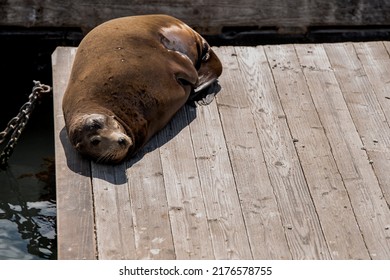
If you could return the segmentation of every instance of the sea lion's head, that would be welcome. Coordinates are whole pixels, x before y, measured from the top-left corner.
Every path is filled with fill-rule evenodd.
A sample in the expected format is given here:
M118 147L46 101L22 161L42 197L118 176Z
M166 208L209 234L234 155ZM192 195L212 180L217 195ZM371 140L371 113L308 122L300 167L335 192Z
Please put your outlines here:
M114 116L110 116L103 114L90 114L80 115L73 119L69 131L69 137L71 142L78 152L100 163L118 163L126 157L130 148L132 147L133 143L132 139L127 135L122 125L116 120Z

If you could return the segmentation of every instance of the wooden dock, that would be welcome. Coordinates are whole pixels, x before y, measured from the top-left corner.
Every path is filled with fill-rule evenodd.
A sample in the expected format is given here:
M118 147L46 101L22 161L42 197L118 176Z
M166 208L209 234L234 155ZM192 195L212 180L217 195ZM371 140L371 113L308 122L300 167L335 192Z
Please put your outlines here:
M69 144L65 131L61 103L76 49L59 47L52 56L54 82L58 244L58 258L63 259L390 259L390 42L258 46L254 47L226 47L214 48L224 64L224 71L219 80L222 89L210 105L193 108L186 105L165 129L160 133L132 160L115 167L96 164L80 157Z

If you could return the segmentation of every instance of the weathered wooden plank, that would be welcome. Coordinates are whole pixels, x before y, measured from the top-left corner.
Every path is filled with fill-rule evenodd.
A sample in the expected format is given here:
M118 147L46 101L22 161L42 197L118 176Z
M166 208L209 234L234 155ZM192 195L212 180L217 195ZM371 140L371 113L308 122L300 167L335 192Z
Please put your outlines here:
M194 154L190 132L188 124L193 120L194 115L187 118L185 108L182 108L167 126L158 135L165 186L168 203L170 220L175 251L177 259L214 259L213 248L211 242L206 213L199 177Z
M215 49L226 67L220 81L222 88L215 102L207 106L195 108L187 107L180 111L173 121L132 160L120 166L101 166L85 160L76 153L67 140L62 116L61 103L75 53L75 48L58 48L53 55L54 100L55 112L59 259L135 259L235 259L285 259L361 258L386 259L390 256L389 208L386 200L390 139L386 101L390 44L384 43L329 44L324 47L316 45L276 46L249 48L224 47ZM94 209L96 216L96 242L94 231ZM353 224L352 211L358 224Z
M250 77L240 71L234 48L215 48L215 51L220 58L224 67L223 73L219 80L223 90L217 95L217 102L232 166L250 243L253 259L291 259L290 254L275 195L270 181L262 152L262 148L257 133L249 102L242 90L246 81Z
M135 241L129 190L127 185L126 168L125 164L115 166L103 165L91 162L95 217L97 245L98 259L136 259Z
M196 119L190 124L190 128L199 177L201 184L214 252L216 259L252 259L250 247L235 183L222 129L217 107L215 101L210 104L196 108L186 107L188 116L196 114Z
M291 253L294 259L328 259L330 256L317 214L303 173L295 149L292 137L287 124L285 115L282 109L268 62L262 47L250 48L240 47L236 49L240 69L247 78L243 88L249 99L252 113L254 117L258 134L260 139L270 178L277 198L283 224L286 230L286 235Z
M338 44L331 47L326 46L326 50L330 59L332 66L335 70L336 77L339 82L350 111L365 147L384 193L389 195L390 189L390 179L387 175L387 171L390 167L390 128L381 106L362 65L355 52L352 44Z
M152 1L134 0L118 0L103 3L97 0L72 1L50 0L33 1L29 0L14 0L2 2L0 9L0 25L16 26L79 27L89 29L107 20L117 17L140 14L163 13L169 14L185 20L200 31L204 33L219 33L224 26L252 26L256 27L271 26L297 30L303 33L308 26L341 26L390 25L390 3L385 0L354 0L350 1L338 0L331 1L323 0L301 1L296 0L292 1L278 0L273 1L263 0L243 0L239 1L229 0L198 1L186 0L167 1L157 0Z
M83 159L78 154L70 145L64 126L65 125L62 112L62 99L69 77L76 49L58 47L52 56L53 76L54 109L56 176L57 231L58 249L58 259L96 259L96 250L94 229L93 206L90 167L89 161Z
M390 60L389 55L390 45L389 42L367 42L365 43L359 43L353 44L359 59L363 66L374 92L377 96L378 105L379 105L385 116L387 123L389 123L390 117ZM384 166L375 165L375 171L382 173L377 175L380 178L382 185L387 186L382 188L388 204L390 204L390 191L388 175L388 169ZM387 50L385 44L389 47ZM387 144L387 149L390 148Z
M361 43L355 43L353 44L357 54L363 66L369 80L375 92L378 97L378 102L386 116L388 121L390 118L390 79L389 75L390 71L390 64L389 53L386 48L383 42L363 42Z
M359 73L355 72L354 62L350 59L357 56L353 48L345 49L343 44L325 45L326 53L322 45L313 45L307 48L297 45L296 49L301 63L304 68L306 78L322 122L325 128L334 156L348 192L355 215L371 258L377 259L386 258L389 254L389 234L386 230L386 224L389 220L389 210L383 198L383 194L368 160L366 152L362 148L361 133L365 133L359 123L363 121L362 116L357 115L357 108L353 109L352 107L360 107L358 99L354 99L351 95L362 95L356 90L344 85L351 83L357 76L361 76L365 73L359 69ZM341 78L340 72L348 75ZM327 53L329 60L325 57ZM324 90L319 91L320 87Z
M157 137L153 137L150 141L134 158L127 162L127 182L129 189L135 236L135 245L137 253L137 259L174 259L176 258L172 236L171 227L169 219L169 212L159 151Z
M355 218L344 183L340 174L322 124L312 98L311 92L321 98L324 94L322 85L308 82L311 86L310 91L305 81L313 77L311 72L316 71L313 76L320 77L322 73L307 67L302 70L306 73L306 78L302 71L293 45L286 45L282 46L269 46L265 48L268 59L272 66L272 71L291 134L295 140L295 144L299 157L320 221L331 255L333 259L370 259ZM310 45L296 46L300 49L299 54L313 55L310 51Z
M388 232L389 210L383 195L388 193L389 182L388 173L390 162L389 146L390 140L389 127L376 95L370 83L352 44L338 44L334 45L324 45L339 84L360 137L368 156L366 156L365 163L370 162L379 181L380 188L370 182L365 187L362 191L362 197L360 200L360 206L364 202L361 210L357 216L363 218L361 227L366 227L367 231L365 238L368 247L372 258L379 259L385 259L389 254L389 237L390 233Z
M388 41L384 41L383 43L385 46L388 53L390 54L390 42Z

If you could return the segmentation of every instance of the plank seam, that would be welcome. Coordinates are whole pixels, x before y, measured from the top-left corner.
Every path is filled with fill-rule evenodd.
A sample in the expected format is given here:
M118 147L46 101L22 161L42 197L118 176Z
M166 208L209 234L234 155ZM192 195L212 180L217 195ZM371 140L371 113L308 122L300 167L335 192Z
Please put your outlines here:
M305 169L302 164L303 161L298 150L296 145L294 143L294 150L296 155L298 159L299 166L301 170L306 183L308 193L313 204L314 210L318 220L324 240L326 240L326 247L328 251L330 257L332 258L333 254L326 236L322 220L320 217L317 207L318 207L315 201L309 181L306 174ZM322 122L320 118L319 119L319 114L316 106L312 97L312 93L310 89L307 85L308 85L307 78L301 68L299 69L303 76L306 82L305 82L307 89L310 94L311 101L314 106L316 114L319 120L325 136L329 144L329 140L327 136L326 131ZM288 118L286 118L286 124L290 135L293 135L290 123ZM268 64L274 81L275 79L274 73L268 59L267 52L265 52L267 59ZM280 92L278 84L274 82L276 91L280 101L281 99ZM302 65L295 47L293 44L294 53L297 58L299 65ZM345 190L345 184L342 178L338 166L337 168L337 172L340 176L343 185ZM287 116L285 109L282 102L280 102L281 108L285 116ZM328 145L331 153L334 159L332 148L331 145ZM350 199L348 195L348 200L350 203ZM356 221L356 218L354 213L354 217ZM361 235L360 228L359 230Z
M157 137L158 147L159 162L160 162L162 173L162 178L165 192L165 197L167 204L167 212L169 219L170 230L172 242L174 249L175 260L176 258L177 260L177 249L175 243L176 237L175 239L174 232L172 226L172 216L171 212L168 198L169 194L168 195L167 188L166 181L165 177L168 172L164 172L164 166L162 161L162 157L160 148L162 145L160 137L159 138L157 134L153 137ZM187 114L185 114L186 118L186 122L188 126L189 124ZM163 128L164 129L168 129L168 124Z
M176 250L175 241L173 234L172 226L171 213L168 200L167 190L167 186L165 182L164 169L164 167L161 158L161 153L160 148L161 146L157 138L157 142L159 143L158 147L155 149L158 149L158 156L161 168L163 174L162 179L164 188L165 200L167 204L167 213L169 218L170 236L172 240L172 244L174 248L174 254L176 260L177 258L177 254ZM156 135L153 137L157 137L158 136ZM166 129L167 127L163 128Z
M366 71L365 64L361 60L357 52L356 47L355 48L356 43L352 44L355 51L360 62L363 67L363 68L366 73L368 80L377 99L382 112L387 123L390 128L390 123L387 117L387 115L381 103L378 99L379 98L377 93L375 89L375 87L371 81L370 76ZM375 175L377 181L380 187L381 193L382 191L382 195L386 201L389 208L390 208L390 201L387 200L387 197L386 192L382 186L379 176L377 175L376 168L374 168L374 165L370 165ZM387 55L390 60L390 51L387 47L387 43L386 45L385 42L381 41L381 43L386 51ZM367 158L370 158L367 150L365 150L365 152L367 156Z
M127 161L125 164L126 173L125 171L126 181L126 185L128 190L128 194L130 205L131 214L132 218L132 225L134 240L134 248L136 252L135 253L135 257L137 260L138 252L137 253L138 248L137 235L136 229L137 225L137 221L135 213L134 204L134 199L132 198L130 186L129 182L130 180L127 170L127 169L132 167L131 166Z
M198 162L194 148L194 143L192 135L192 129L189 123L188 124L189 128L189 132L191 141L192 151L195 160L195 164L199 180L200 189L202 196L202 201L207 219L207 228L209 233L210 241L213 246L212 245L212 250L214 258L215 260L216 254L214 244L214 240L210 226L210 219L209 215L205 201L205 197L204 188L203 188L201 179L200 179ZM189 120L188 113L188 107L186 107L185 111L185 115L188 123L188 121Z
M270 175L269 165L265 163L265 167L267 171L268 176L270 179L270 183L272 187L272 191L275 198L275 202L277 206L279 213L282 213L279 198L278 200L278 195L275 190L275 187ZM284 235L286 243L289 249L290 256L293 257L293 253L290 244L287 234L286 228L284 224L283 223L282 215L279 215L280 224L283 226ZM267 53L264 49L263 45L262 47L265 55L267 59L267 63L269 68L271 69L271 67ZM265 161L264 147L263 149L263 146L262 141L259 140L260 145L262 154ZM255 129L256 133L258 139L260 139L259 131L258 130L257 125L255 125ZM271 70L272 77L275 82L275 79L272 71ZM241 66L239 62L238 64L241 69ZM251 111L252 115L254 114ZM284 109L283 112L284 114Z
M304 71L301 70L303 75L305 79L308 91L310 93L310 97L314 106L319 121L323 129L325 137L326 137L331 154L339 175L348 198L349 204L351 206L351 210L356 223L359 229L360 234L364 243L364 247L365 247L371 259L370 251L367 246L367 243L364 237L363 232L359 223L357 217L348 189L346 185L345 180L340 170L339 164L334 155L333 147L332 147L328 133L324 126L323 121L319 113L316 103L313 98L313 94L312 91L308 85L308 81ZM329 58L325 48L323 48L325 52L328 63L332 66ZM339 82L335 76L336 83L341 93L342 91ZM301 64L299 56L294 45L294 49L299 62ZM352 121L353 119L350 110L347 106L349 115ZM344 94L342 94L341 94L346 106L347 104ZM353 123L356 131L357 131L355 123ZM334 72L332 67L332 74ZM362 144L363 147L363 143Z
M366 70L365 65L359 56L357 50L355 46L356 43L351 44L354 51L354 55L357 59L361 70L364 71L365 76L369 84L369 88L373 94L373 99L378 105L380 109L380 112L387 124L387 127L389 127L389 123L386 117L386 115L380 103L378 95L376 94L375 87L372 83ZM349 112L351 118L354 124L357 133L360 136L357 126L355 121L358 117L354 116L351 110L351 103L346 101L345 94L342 89L341 84L340 77L334 73L335 79L339 87ZM378 171L372 163L370 167L374 175L379 188L380 193L386 204L389 206L388 202L387 204L383 183L381 183L380 176L378 175L379 169ZM374 254L369 248L363 234L362 233L363 240L369 253L370 259L373 259ZM328 58L329 64L333 67L331 60L327 51L326 44L324 48ZM367 159L371 158L369 150L363 149ZM360 141L362 147L365 147L365 143L361 137L359 137ZM357 223L359 229L361 228L359 223Z
M91 192L92 196L92 205L94 229L95 248L95 253L96 259L99 259L99 251L98 240L97 229L96 212L95 201L94 197L95 197L93 185L92 165L91 161L88 161L89 165L90 175Z
M326 240L326 236L323 227L317 208L317 206L313 197L312 192L309 186L310 185L307 179L306 173L303 171L305 170L302 165L302 160L295 144L294 145L294 150L296 155L298 159L299 166L302 171L303 176L306 184L308 193L309 193L312 203L321 231L324 240ZM266 51L264 51L265 54L267 58L267 62L273 79L277 95L280 102L280 105L284 115L287 116L285 109L282 102L281 103L280 91L278 86L275 82L275 78L274 73L272 70L272 65L271 65ZM293 136L290 124L288 119L286 116L285 120L290 136ZM331 250L329 246L328 242L326 242L326 247L328 251L330 257L332 257ZM294 50L299 62L299 58L297 54L294 45ZM290 140L294 141L294 138ZM305 79L306 81L306 76ZM317 108L316 111L317 113Z
M249 246L252 258L253 260L254 256L254 255L252 247L250 243L250 235L248 231L247 221L246 221L240 197L240 193L239 193L237 185L237 181L234 170L232 162L231 154L230 150L227 146L226 141L226 135L223 122L222 119L220 109L217 102L217 108L219 120L221 127L224 139L224 143L227 153L229 159L230 167L232 173L235 186L235 190L237 194L237 198L239 199L240 211L244 225L245 225L245 230L248 241ZM237 62L238 62L237 56L236 58ZM218 98L218 95L215 97ZM262 148L262 152L263 154L263 150ZM213 101L216 102L216 100Z
M367 79L374 94L377 102L386 121L388 127L390 128L389 120L388 119L384 109L383 108L382 104L378 98L378 96L375 90L375 88L371 81L371 80L366 72L365 64L362 61L356 49L356 43L355 43L353 44L352 45L354 50L357 58L361 67L361 69L364 69L364 71L367 77ZM383 42L381 43L385 46L383 43ZM387 51L386 47L385 48Z
M324 241L327 241L325 233L323 228L322 221L320 218L315 201L312 194L309 182L308 182L306 174L302 165L302 160L295 144L294 145L294 152L298 160L298 165L304 179L307 191L310 197L310 200L314 210L315 215L317 219L321 232L322 238L323 236ZM281 103L280 92L278 85L275 81L275 76L272 70L272 66L270 63L269 57L267 55L267 51L264 49L264 53L267 59L267 63L272 77L273 82L278 99L279 104L284 116L286 116L285 121L291 140L294 142L291 126L290 126L284 106L282 101ZM329 246L328 242L325 242L325 246L327 250L328 255L332 258L331 250ZM295 52L295 47L294 50Z
M365 74L367 75L367 79L374 94L375 94L375 98L381 110L382 114L386 121L388 127L390 128L390 124L384 109L381 103L378 98L378 96L375 90L375 88L370 79L369 76L366 71L365 65L360 58L356 49L355 43L352 45L356 54L356 56L359 62L362 69L364 69ZM383 197L386 198L385 191L384 191L381 183L377 174L376 169L373 164L371 164L371 168L373 171L380 187L381 192ZM387 49L385 44L382 42L383 45L390 59L390 54L388 49ZM370 154L365 148L364 150L366 155L369 160L370 158ZM365 146L363 142L362 143L362 147L364 147ZM347 104L347 105L349 109L348 102Z

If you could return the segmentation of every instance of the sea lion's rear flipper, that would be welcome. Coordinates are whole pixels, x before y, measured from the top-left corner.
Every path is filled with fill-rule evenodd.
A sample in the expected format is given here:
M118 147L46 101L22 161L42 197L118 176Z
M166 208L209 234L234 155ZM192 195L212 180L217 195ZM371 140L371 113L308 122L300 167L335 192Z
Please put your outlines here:
M198 91L194 90L192 92L187 103L188 104L195 107L196 105L197 104L202 106L209 105L214 99L217 93L221 90L221 86L219 84L217 80L215 80L210 84L206 87Z
M207 105L211 103L215 95L219 92L221 88L217 81L222 72L222 66L220 60L211 48L209 44L201 37L202 47L202 51L200 57L201 58L198 62L197 71L198 75L198 79L193 91L191 94L190 99L196 101L200 105Z

